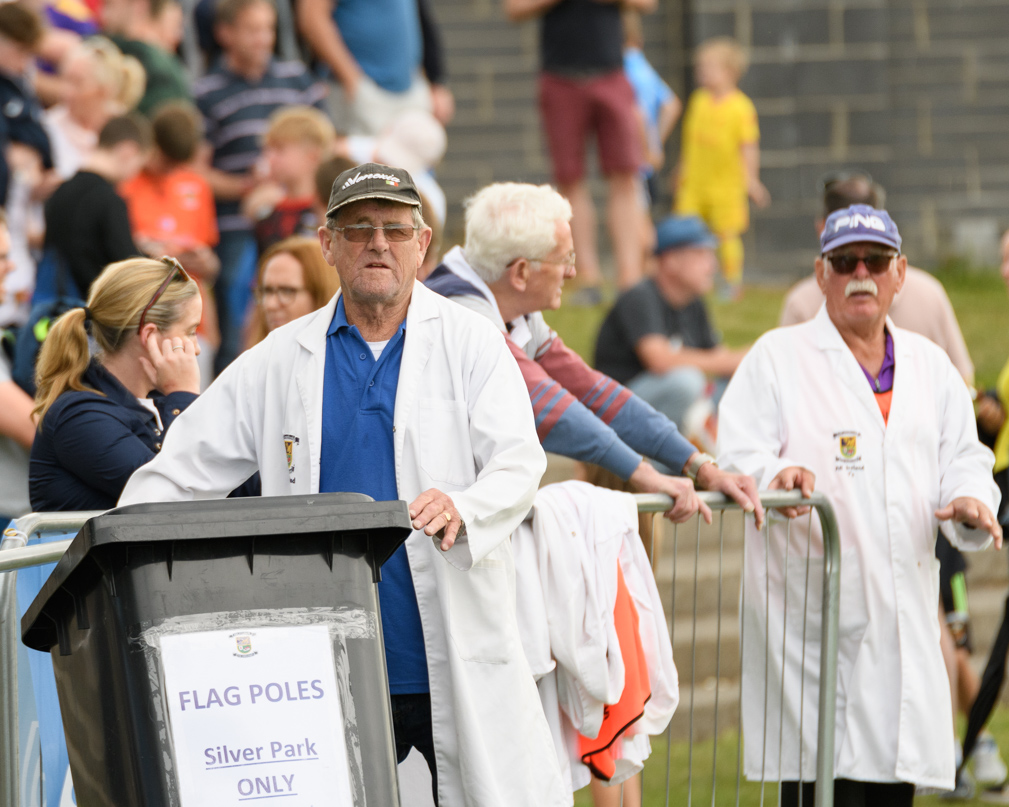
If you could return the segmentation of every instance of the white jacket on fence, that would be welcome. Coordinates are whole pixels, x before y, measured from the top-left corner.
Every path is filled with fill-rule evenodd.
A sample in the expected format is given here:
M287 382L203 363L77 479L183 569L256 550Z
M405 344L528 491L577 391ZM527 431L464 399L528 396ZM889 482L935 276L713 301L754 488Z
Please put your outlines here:
M651 750L648 735L664 731L678 703L678 683L666 621L648 558L639 537L636 503L630 494L603 489L581 482L568 482L542 487L536 497L531 521L524 522L512 537L516 568L516 598L520 632L529 663L535 675L562 766L574 790L589 784L589 769L579 760L577 732L594 738L601 728L605 706L619 701L624 685L624 668L613 618L616 597L618 563L639 618L639 632L645 656L651 693L642 718L632 724L617 747L617 771L612 780L615 784L640 771Z
M423 532L413 532L406 544L418 602L427 654L441 807L503 807L569 804L534 681L521 647L514 610L514 569L509 536L530 509L546 460L536 436L527 390L501 333L485 320L417 284L410 304L394 414L396 476L399 496L409 502L432 486L450 494L467 527L467 537L444 554ZM318 493L326 333L335 312L336 298L324 308L277 330L237 359L173 425L160 455L133 474L119 504L221 497L259 470L264 496Z
M886 323L894 343L895 375L889 420L886 425L865 375L823 308L814 321L765 333L744 359L722 399L719 415L719 458L723 467L754 476L762 489L785 467L800 466L816 473L816 489L829 497L837 516L841 547L840 623L835 745L835 777L880 782L902 781L950 789L954 783L954 741L948 680L939 647L938 565L933 552L937 526L934 511L960 496L974 496L994 510L998 494L991 475L993 454L978 442L969 392L946 355L927 339ZM823 557L822 533L814 516L807 587L805 518L793 523L786 554L786 527L779 518L770 529L770 543L747 521L743 619L743 721L747 777L799 779L799 723L802 719L801 777L815 779ZM955 543L965 549L981 549L991 540L987 533L956 525L950 532ZM779 714L785 722L779 759ZM803 608L808 611L803 649ZM767 717L765 733L764 710L766 683Z

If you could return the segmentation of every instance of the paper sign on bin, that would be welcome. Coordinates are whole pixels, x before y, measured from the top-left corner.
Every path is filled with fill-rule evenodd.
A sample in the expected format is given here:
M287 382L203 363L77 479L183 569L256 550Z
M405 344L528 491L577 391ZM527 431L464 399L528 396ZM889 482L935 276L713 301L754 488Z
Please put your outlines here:
M329 629L323 625L288 627L264 627L168 635L161 638L161 653L173 747L182 807L245 805L250 802L318 807L353 804L342 708Z

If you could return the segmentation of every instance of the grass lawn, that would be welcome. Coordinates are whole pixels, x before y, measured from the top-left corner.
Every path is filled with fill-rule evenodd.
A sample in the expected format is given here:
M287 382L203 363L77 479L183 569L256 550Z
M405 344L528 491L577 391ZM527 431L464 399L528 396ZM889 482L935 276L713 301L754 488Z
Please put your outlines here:
M999 371L1009 357L1009 301L1004 284L997 272L977 273L951 270L938 273L937 277L943 282L951 299L976 368L976 383L979 389L993 386ZM740 302L723 302L712 297L708 304L714 321L727 345L737 347L751 343L764 332L776 326L786 287L749 287ZM558 332L569 346L591 362L597 331L608 310L608 306L581 308L564 306L559 311L546 313L546 319Z
M694 746L692 764L693 776L688 789L688 758L690 750L687 743L674 743L671 752L667 752L667 745L663 736L652 739L652 754L642 775L644 807L663 807L667 804L681 807L690 803L698 805L736 805L736 780L737 734L733 731L726 731L718 740L716 757L717 773L714 784L715 792L712 800L712 760L714 744L710 740ZM763 785L743 779L740 784L739 807L774 807L777 803L777 785L773 782ZM1009 749L1009 712L1001 708L995 712L989 727L1002 749ZM922 796L915 799L916 807L938 807L951 804L980 805L988 803L977 797L971 800L954 802L935 796ZM586 787L575 794L575 807L593 807L590 789ZM667 757L669 777L669 799L666 801Z
M735 733L724 733L717 743L716 799L712 800L712 763L713 743L709 741L693 747L693 786L688 797L688 743L675 743L669 751L663 738L654 738L652 756L644 772L644 804L650 807L661 805L712 804L735 805L737 739ZM951 270L938 273L951 299L976 368L976 384L979 389L991 387L1009 355L1009 303L1005 287L997 273L971 273ZM745 346L776 325L786 287L755 287L748 288L742 301L731 303L712 299L709 304L713 319L728 346ZM591 362L597 331L609 307L600 306L592 308L562 307L559 311L547 313L546 318L570 346ZM739 804L744 806L775 805L777 800L776 784L765 785L762 798L761 785L742 782ZM1009 710L996 710L990 726L1001 748L1009 754ZM576 794L575 807L590 807L592 800L587 787ZM919 797L915 804L924 806L951 803L936 797ZM666 799L667 750L669 759L670 789L668 803ZM985 804L979 798L962 804Z

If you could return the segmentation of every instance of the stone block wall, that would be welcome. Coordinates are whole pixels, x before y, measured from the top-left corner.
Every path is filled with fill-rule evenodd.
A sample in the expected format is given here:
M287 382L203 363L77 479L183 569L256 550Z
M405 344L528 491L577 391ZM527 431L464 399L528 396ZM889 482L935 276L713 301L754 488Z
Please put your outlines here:
M820 180L827 172L856 168L866 170L887 188L887 203L901 229L911 262L929 267L955 255L986 264L995 262L999 235L1009 222L1009 4L1004 0L661 0L659 11L646 19L646 54L681 97L690 88L689 47L713 35L733 35L750 49L751 67L741 86L755 100L762 129L762 177L775 200L769 209L756 212L747 238L747 274L752 279L791 279L807 272L816 249L813 222L819 211ZM462 198L487 182L504 179L549 181L549 165L542 145L536 99L537 23L511 24L504 17L500 0L433 0L445 36L451 80L459 110L450 132L449 158L439 173L450 199L450 231L460 232ZM679 140L674 136L668 159L675 161ZM604 191L598 180L593 187L600 202Z

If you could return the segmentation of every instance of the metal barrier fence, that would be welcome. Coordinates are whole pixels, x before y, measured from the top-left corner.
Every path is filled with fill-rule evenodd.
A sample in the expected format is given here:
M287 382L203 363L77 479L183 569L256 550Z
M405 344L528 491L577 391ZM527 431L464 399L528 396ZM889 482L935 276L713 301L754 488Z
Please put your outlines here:
M783 628L781 647L771 646L770 567L773 551L772 536L785 539L776 557L785 575L783 624L787 618L789 557L794 545L801 547L801 534L805 534L805 553L794 566L805 569L802 607L800 696L797 779L802 779L804 753L816 755L815 780L819 783L833 781L840 573L840 551L836 521L830 504L820 493L804 500L798 492L763 491L760 498L769 515L761 534L738 542L743 555L739 601L746 604L747 560L748 545L762 536L764 593L764 646L755 648L764 665L760 771L759 780L759 805L778 803L778 793L765 792L767 783L779 781L777 776L765 776L768 751L776 745L779 762L786 739L782 714L776 715L777 737L767 707L773 700L768 672L780 653L782 672L778 701L783 704L785 695L784 672L788 634ZM712 739L710 804L740 804L743 791L744 676L757 674L756 668L744 668L747 619L739 613L739 700L736 710L735 786L730 794L718 791L718 748L720 696L725 685L722 660L723 600L723 585L726 551L726 513L740 512L739 506L718 494L699 494L716 516L712 527L703 527L700 518L688 525L672 525L671 577L668 594L672 615L668 626L675 649L677 623L683 624L683 614L677 612L677 584L693 578L689 599L690 654L674 653L681 680L689 668L690 689L686 704L681 701L675 721L687 706L687 769L672 771L673 724L666 730L665 805L670 805L671 789L686 777L686 798L681 802L691 806L695 795L695 739L708 733L695 712L698 662L710 664L710 659L699 658L697 633L703 545L717 540L717 610L715 618L714 706L710 735ZM34 536L75 532L97 512L31 514L16 521L0 545L0 807L55 806L70 804L67 786L55 776L48 793L26 794L26 785L34 786L42 778L22 752L23 727L19 729L18 654L28 652L21 647L15 574L4 573L59 561L71 540L27 545ZM815 747L803 741L806 656L806 636L819 629L819 684ZM807 619L809 607L811 559L819 560L822 551L821 625L812 625ZM779 518L772 530L771 509L799 505L812 507L810 515L796 526ZM638 512L659 514L669 509L672 501L664 495L637 494ZM833 807L833 787L816 787L815 807ZM651 544L653 569L669 560L653 540ZM693 567L682 570L680 554L693 555ZM683 535L692 535L692 545L681 551ZM654 761L643 774L650 781L656 766ZM751 720L744 733L756 737ZM64 793L54 798L56 787Z

